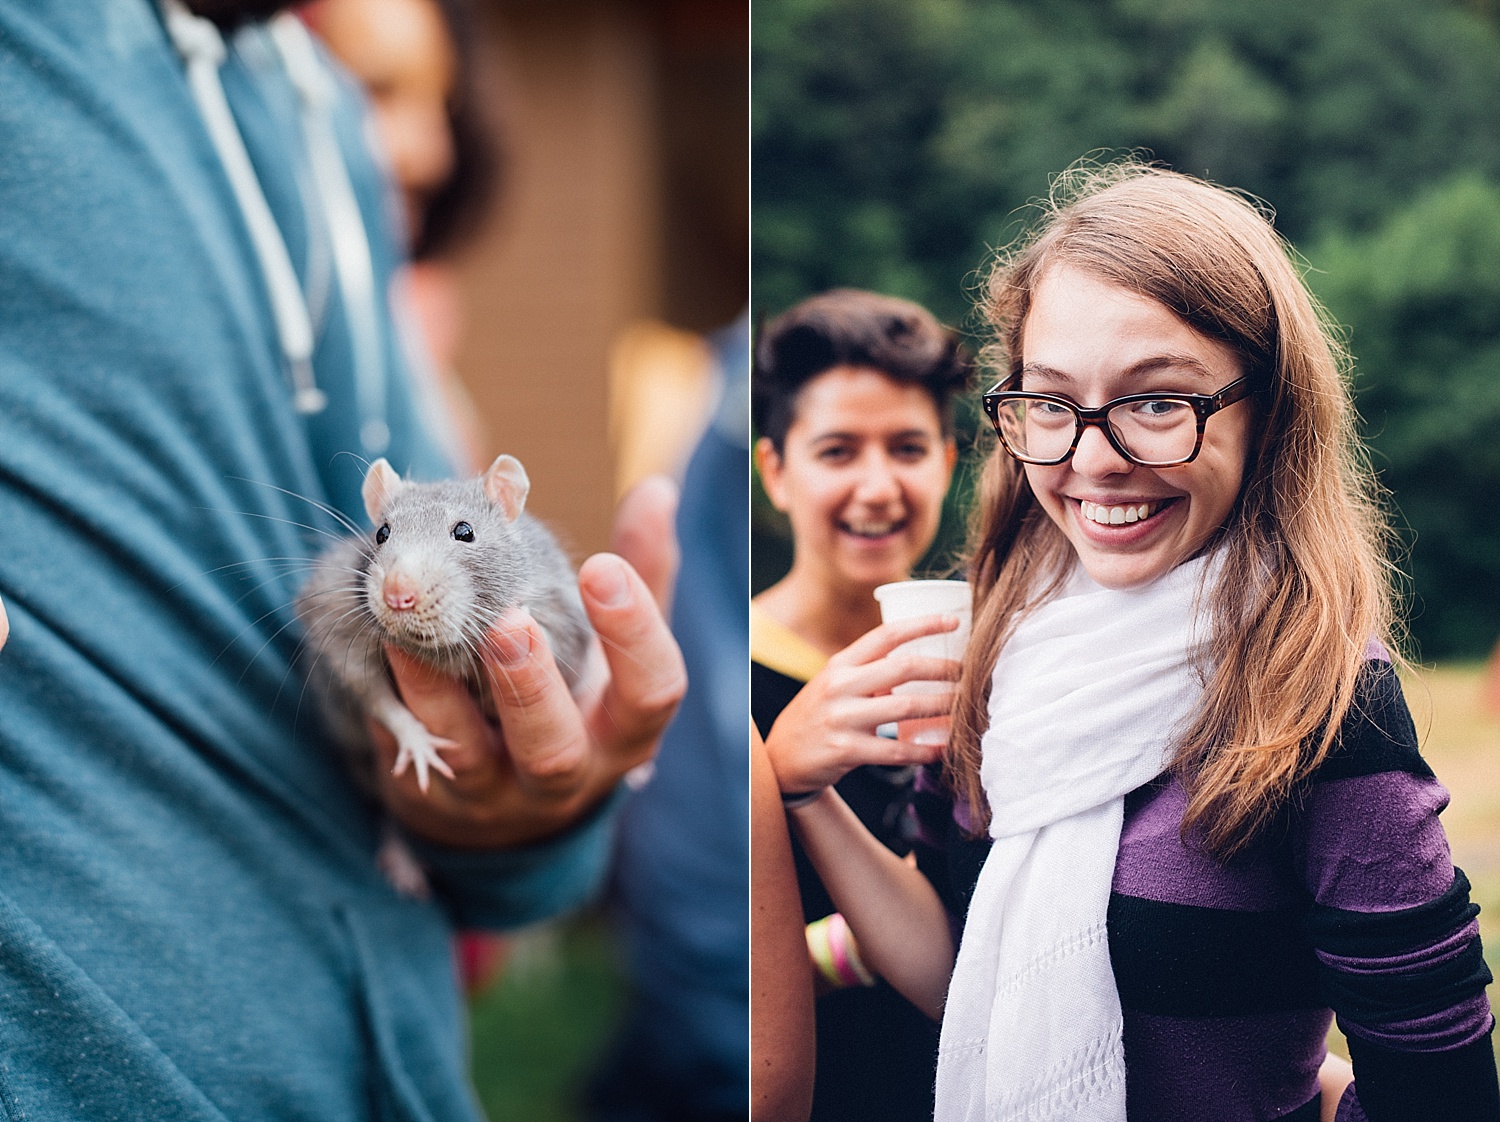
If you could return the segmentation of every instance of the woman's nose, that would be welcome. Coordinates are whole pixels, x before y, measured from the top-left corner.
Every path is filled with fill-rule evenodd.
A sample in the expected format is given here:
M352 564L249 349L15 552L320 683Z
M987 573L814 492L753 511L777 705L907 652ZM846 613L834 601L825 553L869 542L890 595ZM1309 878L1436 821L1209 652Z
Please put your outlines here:
M888 457L875 452L867 457L861 467L860 477L856 490L857 497L866 502L877 502L894 500L900 496L901 489L894 465Z
M1099 425L1090 425L1085 427L1079 438L1071 462L1072 468L1076 473L1092 478L1099 478L1130 471L1133 465L1117 451Z

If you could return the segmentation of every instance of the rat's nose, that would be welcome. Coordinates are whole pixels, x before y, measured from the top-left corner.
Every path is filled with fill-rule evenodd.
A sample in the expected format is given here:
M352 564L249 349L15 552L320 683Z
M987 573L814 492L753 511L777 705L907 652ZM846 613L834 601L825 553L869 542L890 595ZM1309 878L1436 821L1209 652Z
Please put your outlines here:
M408 611L415 607L419 594L419 588L411 578L401 573L392 573L386 576L382 584L382 592L385 603L394 611Z

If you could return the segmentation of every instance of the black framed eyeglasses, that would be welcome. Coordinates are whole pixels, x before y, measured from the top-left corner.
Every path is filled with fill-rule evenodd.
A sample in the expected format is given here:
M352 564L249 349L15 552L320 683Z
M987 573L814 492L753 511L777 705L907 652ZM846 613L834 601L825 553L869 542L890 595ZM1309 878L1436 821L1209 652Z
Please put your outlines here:
M982 396L983 407L1008 454L1024 463L1047 466L1063 463L1073 455L1085 427L1098 426L1114 449L1129 462L1146 467L1176 466L1192 461L1200 451L1208 417L1248 396L1252 392L1248 377L1240 377L1213 394L1149 393L1125 395L1088 410L1062 395L1006 389L1016 375L997 384Z

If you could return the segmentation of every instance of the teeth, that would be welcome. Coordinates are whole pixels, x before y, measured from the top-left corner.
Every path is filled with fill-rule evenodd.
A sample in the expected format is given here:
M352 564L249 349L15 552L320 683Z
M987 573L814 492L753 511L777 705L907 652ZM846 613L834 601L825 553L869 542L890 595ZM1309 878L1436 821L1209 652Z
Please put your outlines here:
M1080 506L1083 517L1098 524L1105 525L1119 525L1132 523L1149 518L1156 508L1152 504L1144 503L1121 506L1106 506L1082 500Z
M872 537L881 536L891 533L901 524L895 521L880 522L845 523L845 527L848 531L857 535Z

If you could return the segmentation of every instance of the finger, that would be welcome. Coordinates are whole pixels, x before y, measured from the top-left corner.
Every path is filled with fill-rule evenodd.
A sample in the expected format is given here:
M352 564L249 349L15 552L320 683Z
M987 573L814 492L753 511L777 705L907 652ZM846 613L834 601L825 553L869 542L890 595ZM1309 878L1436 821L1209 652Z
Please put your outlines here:
M614 555L600 554L588 559L580 569L580 589L586 610L601 641L611 676L599 712L598 736L606 751L616 756L616 766L630 767L646 758L656 737L670 720L686 689L686 673L679 649L645 582L630 566Z
M636 569L665 613L680 557L675 529L675 520L678 503L678 488L668 477L658 475L648 477L637 484L623 497L616 510L611 536L611 548Z
M942 743L914 743L868 733L851 737L840 755L839 764L828 769L823 779L831 783L857 766L868 765L892 767L902 767L936 762L942 755ZM804 782L801 786L782 788L789 791L802 791L821 784Z
M575 791L583 780L589 760L589 742L580 711L558 669L540 627L525 609L513 608L504 613L485 636L485 664L507 750L522 788L541 794L566 795Z
M885 623L871 630L830 659L830 663L851 665L869 662L884 657L900 645L917 638L954 631L959 627L958 617L951 615L929 615Z
M963 665L956 660L924 655L901 655L882 658L850 670L840 683L840 691L846 695L871 696L888 693L897 686L909 682L957 681Z
M883 737L872 737L878 744L871 748L869 762L888 767L899 767L930 764L938 761L942 757L943 743L916 743Z
M453 743L446 756L449 767L460 773L483 766L490 747L491 735L489 727L477 703L463 682L449 676L393 647L387 646L386 651L401 699L407 708L435 738Z
M956 692L949 688L940 692L922 693L901 693L861 699L851 702L843 712L844 727L865 730L872 730L887 723L951 715Z

